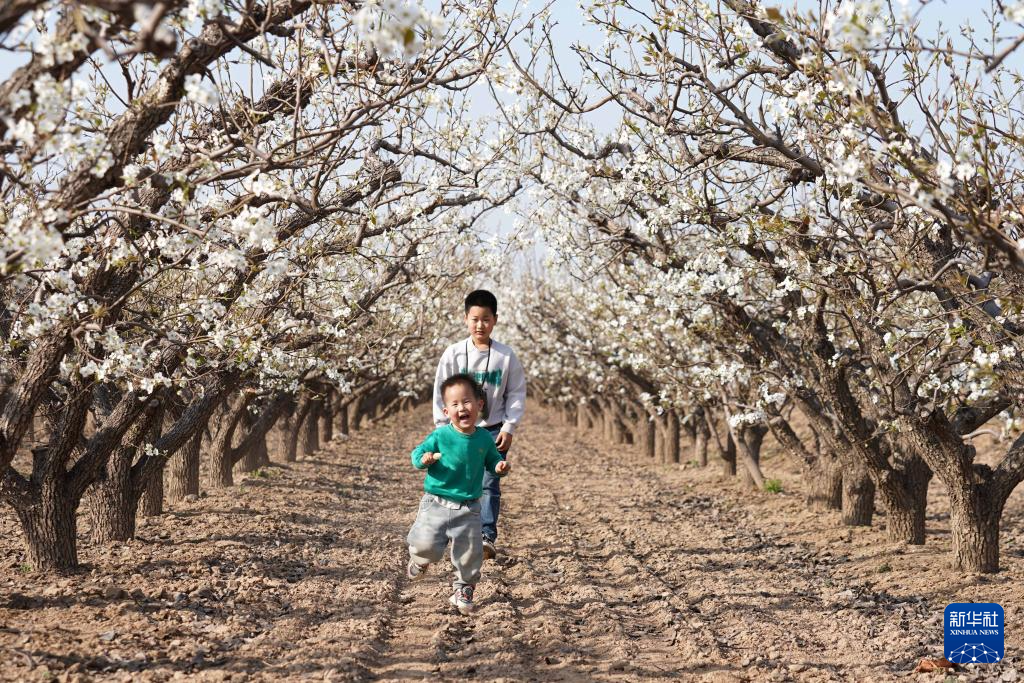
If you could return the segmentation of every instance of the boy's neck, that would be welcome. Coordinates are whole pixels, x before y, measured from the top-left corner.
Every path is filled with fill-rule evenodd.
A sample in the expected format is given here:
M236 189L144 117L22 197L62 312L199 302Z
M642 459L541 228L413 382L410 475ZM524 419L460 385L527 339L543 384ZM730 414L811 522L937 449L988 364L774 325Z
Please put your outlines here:
M488 349L491 345L492 341L490 338L482 342L478 342L474 339L471 338L472 344L473 342L475 348L479 350L484 350Z
M457 431L465 435L471 435L475 432L477 428L475 424L471 426L470 430L463 430L453 422L448 423Z

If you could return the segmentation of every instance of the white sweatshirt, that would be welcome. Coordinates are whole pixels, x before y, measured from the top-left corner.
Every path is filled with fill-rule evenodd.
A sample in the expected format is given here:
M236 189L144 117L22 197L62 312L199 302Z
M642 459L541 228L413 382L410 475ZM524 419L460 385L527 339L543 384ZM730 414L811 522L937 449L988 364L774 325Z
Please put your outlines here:
M443 399L440 393L440 385L450 376L460 373L470 373L477 382L483 385L487 397L485 409L477 426L492 426L499 423L504 423L500 431L513 433L525 410L526 388L525 373L517 357L510 347L492 339L490 349L477 349L470 337L449 346L442 355L437 368L434 387L434 406L433 410L435 425L440 426L449 422L443 411Z

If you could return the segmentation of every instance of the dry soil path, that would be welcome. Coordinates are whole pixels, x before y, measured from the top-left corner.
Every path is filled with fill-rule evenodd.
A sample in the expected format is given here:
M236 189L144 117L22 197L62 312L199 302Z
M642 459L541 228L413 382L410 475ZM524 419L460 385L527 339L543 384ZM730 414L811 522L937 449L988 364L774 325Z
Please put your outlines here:
M5 510L0 529L0 678L11 680L498 680L516 681L769 680L895 680L906 676L920 657L941 654L941 609L948 597L1001 600L1010 619L1024 599L1016 540L1007 540L1007 570L997 577L961 579L940 566L941 542L919 550L885 549L878 528L853 532L836 527L834 518L805 511L797 495L750 492L707 471L640 463L630 450L602 444L536 412L513 445L514 473L505 481L499 559L485 564L474 617L459 616L448 605L450 566L436 566L423 581L411 583L404 577L404 536L414 516L423 477L407 461L429 418L423 411L401 416L328 446L310 458L245 478L241 485L177 507L142 527L139 540L117 548L82 547L83 572L59 580L21 572L16 526ZM1014 679L1013 660L1002 666L964 673L963 679ZM1020 513L1013 513L1008 535L1019 538Z
M475 676L513 680L820 680L883 679L910 668L914 653L880 651L890 646L871 614L847 613L840 623L833 621L836 600L854 603L857 596L840 594L828 563L821 563L813 550L772 536L712 491L695 492L654 466L639 466L630 453L586 440L549 417L534 420L514 444L514 473L504 484L500 560L486 564L475 617L463 618L444 608L448 577L444 570L417 584L402 583L397 607L377 656L365 663L372 676L381 680L408 680L435 675L454 680ZM413 495L406 494L406 517L411 515Z

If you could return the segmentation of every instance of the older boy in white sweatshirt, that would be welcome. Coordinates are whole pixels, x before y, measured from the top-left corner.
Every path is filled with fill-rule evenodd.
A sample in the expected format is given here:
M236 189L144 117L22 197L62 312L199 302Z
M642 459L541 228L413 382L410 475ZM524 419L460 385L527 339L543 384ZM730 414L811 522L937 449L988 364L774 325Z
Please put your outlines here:
M434 388L434 420L437 427L448 423L440 390L442 384L447 378L460 373L470 374L483 388L486 396L485 406L478 426L487 429L491 434L502 458L507 458L515 430L522 418L525 409L526 387L525 373L517 357L510 347L492 339L491 334L497 321L497 299L490 291L477 290L470 293L465 299L465 321L470 337L447 346L438 364ZM500 511L500 479L485 471L483 478L483 493L480 500L484 558L490 559L496 555L497 524Z

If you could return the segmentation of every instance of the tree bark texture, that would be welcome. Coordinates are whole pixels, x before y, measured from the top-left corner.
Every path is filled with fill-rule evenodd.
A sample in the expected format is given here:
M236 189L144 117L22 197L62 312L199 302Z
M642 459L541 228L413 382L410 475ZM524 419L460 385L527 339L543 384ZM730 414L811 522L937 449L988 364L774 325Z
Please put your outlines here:
M984 496L986 487L969 484L950 492L951 529L953 552L953 565L955 569L966 572L992 573L999 570L999 532L1000 520L1005 502L997 500L998 496Z
M170 459L167 485L167 498L170 503L177 502L190 495L199 496L200 453L204 430L200 430Z
M78 501L59 481L55 487L45 485L35 505L14 505L23 530L27 562L32 569L38 571L59 571L77 567L77 517Z
M741 436L746 453L754 464L759 473L760 461L760 455L764 438L768 431L768 427L761 425L751 425L741 431ZM754 488L760 488L763 484L763 476L760 486L755 479L755 474L751 472L751 467L743 467L741 470L741 480L746 484Z
M665 412L665 443L664 458L663 462L667 464L680 463L680 421L679 414L676 410L672 409Z
M656 427L645 407L641 405L637 405L637 411L636 426L637 442L640 447L642 456L648 459L654 459L656 451L655 434Z
M844 524L848 526L871 526L874 512L875 486L871 478L864 469L848 467L844 469L842 480L843 489L842 510L842 519Z
M319 424L322 400L318 398L311 400L310 408L305 417L304 423L300 429L300 451L303 456L308 456L314 453L320 449L320 431Z
M804 464L802 474L805 484L806 494L805 501L810 508L820 510L841 510L843 497L843 468L839 459L829 452L823 451L813 462Z
M320 425L320 443L327 444L334 440L334 419L337 400L337 395L332 391L327 393L321 405L321 410L319 415Z
M349 417L351 402L349 401L343 401L345 402L340 402L336 413L337 425L337 430L340 435L347 436L350 434L350 426Z
M710 437L710 431L706 423L704 407L698 407L693 415L694 438L693 450L694 458L700 467L707 467L708 463L708 445Z
M720 451L721 469L721 473L723 477L732 477L737 475L737 451L736 444L733 439L731 432L727 431L725 448Z
M141 514L145 517L159 516L163 513L164 497L164 473L162 468L151 473L145 480L141 503ZM154 445L159 439L163 426L163 416L155 422L147 439L147 444Z

